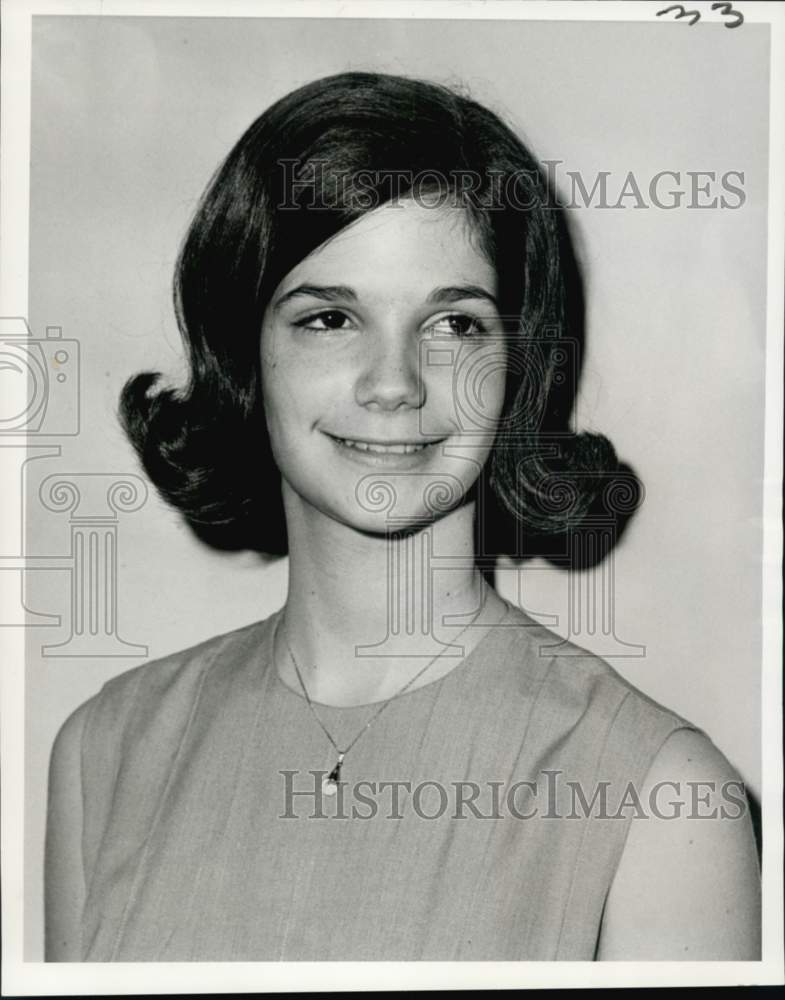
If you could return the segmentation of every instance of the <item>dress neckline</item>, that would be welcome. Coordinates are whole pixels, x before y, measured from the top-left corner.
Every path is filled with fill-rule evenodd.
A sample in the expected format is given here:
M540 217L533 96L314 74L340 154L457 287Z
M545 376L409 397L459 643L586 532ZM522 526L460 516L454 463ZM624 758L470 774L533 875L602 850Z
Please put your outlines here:
M505 598L501 598L506 606L503 616L496 622L490 625L480 640L464 658L445 674L393 697L390 702L402 701L436 689L450 678L457 678L467 672L494 636L498 634L498 628L508 621L515 609ZM278 623L284 607L277 610L268 620L269 626L267 633L265 661L271 672L273 685L283 693L297 699L305 705L307 703L303 693L291 687L282 680L273 658L273 641ZM344 706L331 705L311 699L313 705L322 713L349 713L366 711L384 704L385 699Z

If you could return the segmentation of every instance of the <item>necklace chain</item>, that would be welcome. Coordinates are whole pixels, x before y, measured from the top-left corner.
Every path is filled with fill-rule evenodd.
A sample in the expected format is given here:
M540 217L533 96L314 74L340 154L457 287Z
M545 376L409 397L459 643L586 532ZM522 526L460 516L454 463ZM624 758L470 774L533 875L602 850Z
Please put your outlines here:
M443 648L435 656L395 693L386 699L355 736L344 750L340 749L319 716L312 702L287 636L284 630L284 640L305 698L311 712L322 730L339 757L338 763L331 776L330 780L336 780L340 773L340 767L345 757L357 742L372 724L392 702L406 692L444 653ZM487 601L487 585L483 580L484 597L479 614L483 610ZM475 621L466 624L455 639L456 642ZM275 631L280 626L280 619Z

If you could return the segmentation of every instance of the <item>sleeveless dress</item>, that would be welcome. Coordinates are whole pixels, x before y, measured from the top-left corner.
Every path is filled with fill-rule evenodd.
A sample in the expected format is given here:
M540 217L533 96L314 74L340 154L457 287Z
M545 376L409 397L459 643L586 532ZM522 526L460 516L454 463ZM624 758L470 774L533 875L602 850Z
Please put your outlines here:
M662 743L676 730L698 728L647 697L598 657L569 644L548 651L559 638L511 605L505 618L449 673L393 700L345 757L339 795L323 795L322 778L336 763L336 754L301 696L281 680L271 660L272 637L279 614L116 676L75 712L82 721L82 846L86 893L81 932L83 961L448 960L593 960L604 906L635 808L633 799ZM340 747L351 741L379 706L317 706L320 717Z

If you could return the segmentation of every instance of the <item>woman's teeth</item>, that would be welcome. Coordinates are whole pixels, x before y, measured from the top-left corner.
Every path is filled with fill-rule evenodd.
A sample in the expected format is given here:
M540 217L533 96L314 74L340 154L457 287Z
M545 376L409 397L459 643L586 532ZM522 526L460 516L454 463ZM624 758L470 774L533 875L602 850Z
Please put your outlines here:
M384 445L338 438L335 438L342 444L347 447L353 448L362 451L367 451L376 453L403 454L408 454L417 452L423 450L428 447L428 443L422 444L400 444Z

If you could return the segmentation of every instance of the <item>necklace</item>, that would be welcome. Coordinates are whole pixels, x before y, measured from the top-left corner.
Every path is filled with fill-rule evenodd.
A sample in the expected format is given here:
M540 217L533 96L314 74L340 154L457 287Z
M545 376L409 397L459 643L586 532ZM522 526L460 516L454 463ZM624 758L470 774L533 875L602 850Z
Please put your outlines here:
M323 779L322 786L324 793L328 795L336 795L342 766L345 757L372 724L392 702L403 694L442 656L443 649L435 656L395 693L385 700L346 747L341 750L319 716L311 700L296 659L284 631L284 640L309 709L337 754L337 762L328 776ZM486 606L488 587L483 579L483 601L478 616ZM455 639L456 642L474 622L468 622ZM276 635L280 624L280 618L276 626ZM505 612L501 622L507 613L507 607Z

